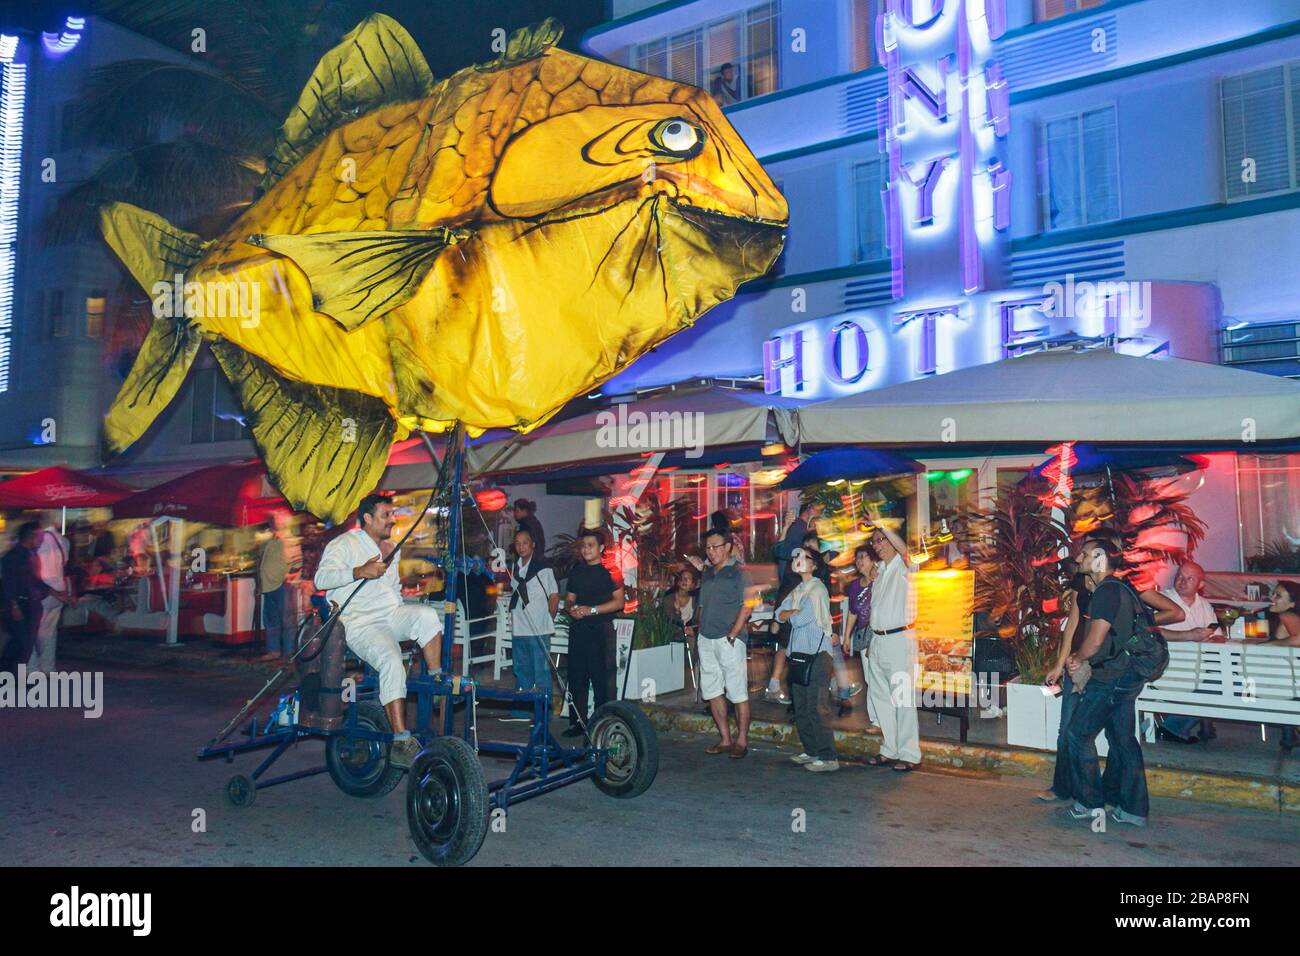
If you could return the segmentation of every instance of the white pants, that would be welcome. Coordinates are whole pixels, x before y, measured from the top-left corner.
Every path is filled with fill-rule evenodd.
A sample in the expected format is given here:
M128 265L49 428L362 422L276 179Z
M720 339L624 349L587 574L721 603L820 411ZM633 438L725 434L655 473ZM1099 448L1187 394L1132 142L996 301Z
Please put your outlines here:
M873 725L878 726L874 699L868 690L867 697L867 707L869 722ZM862 665L864 681L870 682L870 674L868 660L868 652L864 650L859 653Z
M406 698L406 671L402 660L399 642L403 640L415 640L421 648L442 634L442 617L432 606L406 605L395 610L388 620L343 621L348 648L378 672L380 704L385 704Z
M733 642L724 637L718 638L699 637L698 643L700 662L700 686L702 698L708 702L724 693L733 704L748 701L747 654L747 645L738 639Z
M28 666L28 672L40 671L47 674L53 671L55 664L59 623L64 604L55 597L48 595L42 599L42 611L38 627L37 637Z
M916 763L920 763L919 729L915 690L917 667L917 647L912 630L893 634L873 636L869 654L868 691L869 713L881 728L882 738L880 754L887 759ZM874 704L874 716L870 708Z

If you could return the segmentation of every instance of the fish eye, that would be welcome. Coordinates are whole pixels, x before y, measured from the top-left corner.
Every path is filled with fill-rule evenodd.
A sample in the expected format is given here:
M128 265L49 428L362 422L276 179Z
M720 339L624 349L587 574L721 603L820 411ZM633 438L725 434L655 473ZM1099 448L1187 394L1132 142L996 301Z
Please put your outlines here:
M682 158L690 158L698 154L703 147L705 136L702 128L684 119L672 118L660 122L650 131L650 140L653 147L661 152Z

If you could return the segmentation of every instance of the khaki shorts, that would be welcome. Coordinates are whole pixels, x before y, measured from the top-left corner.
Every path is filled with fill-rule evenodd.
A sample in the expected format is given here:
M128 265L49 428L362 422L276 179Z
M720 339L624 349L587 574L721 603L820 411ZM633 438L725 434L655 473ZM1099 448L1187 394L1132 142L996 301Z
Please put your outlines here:
M700 664L700 687L703 700L711 700L725 693L728 700L735 703L748 701L747 678L747 645L739 639L733 642L724 637L718 638L700 637L698 641Z

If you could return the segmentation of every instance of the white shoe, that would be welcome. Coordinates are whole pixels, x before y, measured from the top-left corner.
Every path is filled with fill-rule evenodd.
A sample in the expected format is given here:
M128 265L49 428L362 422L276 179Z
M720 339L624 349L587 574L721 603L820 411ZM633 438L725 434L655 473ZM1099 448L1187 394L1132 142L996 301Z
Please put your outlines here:
M804 765L805 769L812 772L830 772L839 770L840 766L838 760L825 761L818 758L811 761Z
M800 765L806 765L813 762L816 758L806 753L801 753L797 755L789 758L793 763Z

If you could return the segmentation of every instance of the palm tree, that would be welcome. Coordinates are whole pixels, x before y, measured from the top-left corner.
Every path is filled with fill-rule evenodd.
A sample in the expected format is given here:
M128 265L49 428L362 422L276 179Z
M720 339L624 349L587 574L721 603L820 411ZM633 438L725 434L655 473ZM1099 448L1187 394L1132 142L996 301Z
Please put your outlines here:
M86 145L112 151L88 180L64 196L45 227L46 241L66 241L97 236L99 206L121 200L146 208L201 234L214 235L230 224L254 199L276 131L290 111L314 65L363 15L355 0L234 0L218 7L209 0L173 0L162 7L150 0L93 0L88 11L189 55L187 62L141 59L120 61L93 72L73 117L74 130ZM200 50L195 50L197 30L202 30Z

